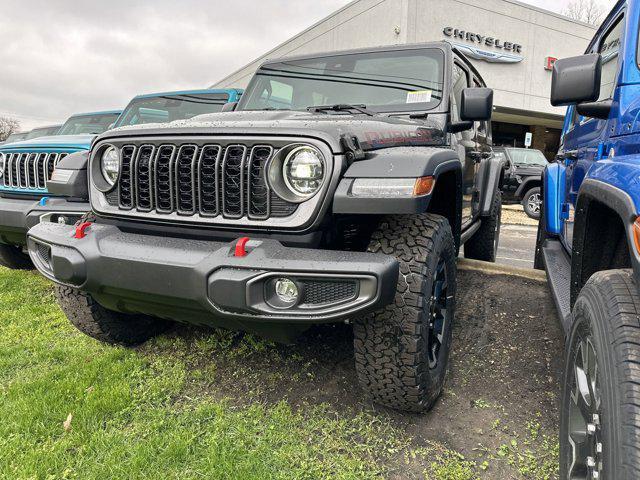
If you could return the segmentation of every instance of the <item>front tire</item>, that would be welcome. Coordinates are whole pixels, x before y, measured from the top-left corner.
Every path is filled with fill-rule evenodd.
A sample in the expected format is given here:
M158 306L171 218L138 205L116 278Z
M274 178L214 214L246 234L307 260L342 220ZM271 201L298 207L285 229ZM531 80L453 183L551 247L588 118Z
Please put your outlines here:
M369 316L354 321L354 343L356 370L361 387L378 403L402 411L421 412L431 408L441 393L447 370L455 308L456 273L455 267L456 247L448 221L439 215L423 214L412 216L385 217L372 237L368 250L396 256L401 266L396 288L395 302Z
M499 243L501 224L502 200L502 192L498 190L495 194L491 210L490 215L482 218L480 227L464 245L464 254L465 258L491 262L495 262Z
M573 321L566 354L561 411L560 444L560 470L562 479L603 479L628 480L640 478L640 299L632 270L612 270L595 273L581 291L573 310Z
M29 256L22 251L21 247L4 244L0 244L0 265L4 266L11 269L30 270L34 268Z
M107 309L96 302L91 295L73 288L57 285L55 291L58 304L72 324L83 333L102 342L113 344L133 345L141 343L161 333L168 328L169 321L142 315L129 315Z
M525 212L530 218L538 220L540 219L542 199L541 195L541 191L540 187L534 187L527 191L523 198L522 203L523 208Z

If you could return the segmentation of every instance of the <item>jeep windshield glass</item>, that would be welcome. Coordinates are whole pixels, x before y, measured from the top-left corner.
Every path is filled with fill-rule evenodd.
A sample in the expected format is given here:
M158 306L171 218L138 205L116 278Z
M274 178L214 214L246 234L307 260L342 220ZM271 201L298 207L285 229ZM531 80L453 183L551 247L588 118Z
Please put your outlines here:
M311 106L344 104L365 105L367 110L380 113L413 112L433 109L442 101L444 53L437 49L409 49L379 52L368 52L271 63L260 67L240 101L238 110L305 110ZM355 113L347 110L333 114Z
M122 126L152 123L165 123L177 120L189 119L198 115L220 112L223 106L228 100L228 95L223 93L199 93L197 94L169 95L139 97L132 100L125 110L116 126Z
M509 154L514 164L519 165L538 165L545 166L549 163L544 156L541 151L533 149L509 149Z
M119 113L101 113L103 114L79 115L71 117L67 120L58 133L60 135L100 134L109 129L112 124L117 120Z
M45 136L49 136L56 135L60 129L60 125L55 125L57 126L45 127L37 128L32 130L25 135L25 140L29 140Z

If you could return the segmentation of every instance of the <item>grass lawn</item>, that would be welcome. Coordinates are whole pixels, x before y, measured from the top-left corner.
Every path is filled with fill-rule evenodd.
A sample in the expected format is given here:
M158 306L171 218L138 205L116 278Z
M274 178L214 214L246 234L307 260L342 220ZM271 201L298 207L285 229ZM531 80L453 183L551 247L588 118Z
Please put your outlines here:
M195 478L358 478L377 477L383 473L382 460L405 446L394 430L370 415L358 414L344 421L323 406L293 409L284 401L267 404L254 403L238 406L230 399L218 398L193 388L210 373L215 375L215 366L210 362L201 369L195 368L178 355L170 355L172 343L181 340L164 338L154 341L162 353L105 346L78 333L68 322L55 303L51 284L33 272L15 272L0 268L0 478L17 479ZM260 342L252 340L244 348L262 348ZM213 335L213 348L217 348L221 337Z
M432 412L422 415L407 415L373 406L357 387L350 327L342 325L323 327L310 332L295 346L274 345L251 335L181 326L135 349L106 346L77 332L55 304L52 284L33 272L9 271L0 267L0 479L271 479L368 478L452 480L556 479L557 461L555 393L558 361L542 363L538 347L529 352L517 347L530 329L522 306L511 312L513 302L499 294L506 288L499 280L467 275L461 282L461 304L452 365L445 393ZM546 294L544 288L505 278L512 289L528 291L537 310ZM555 320L539 335L548 335L549 353L561 349L561 335L554 334ZM490 297L499 303L492 306L485 302L485 285L491 285ZM521 376L532 379L523 387Z

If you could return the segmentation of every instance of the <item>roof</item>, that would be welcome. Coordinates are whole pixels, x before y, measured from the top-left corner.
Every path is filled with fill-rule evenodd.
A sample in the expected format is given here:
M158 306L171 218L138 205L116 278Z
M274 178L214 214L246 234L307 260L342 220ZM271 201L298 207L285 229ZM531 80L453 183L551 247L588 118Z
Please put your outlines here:
M110 110L106 111L101 111L93 112L79 113L73 114L68 118L72 118L82 116L104 115L118 115L122 113L122 110Z
M220 94L234 92L241 92L241 89L232 89L200 89L190 90L174 91L153 93L137 95L133 98L143 98L164 96L177 95L186 95L209 94Z

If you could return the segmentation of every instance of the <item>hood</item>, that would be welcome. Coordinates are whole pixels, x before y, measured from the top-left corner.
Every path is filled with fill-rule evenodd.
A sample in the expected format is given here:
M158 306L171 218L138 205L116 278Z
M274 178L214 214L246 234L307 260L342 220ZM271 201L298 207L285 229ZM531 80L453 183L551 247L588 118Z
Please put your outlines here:
M17 148L15 149L34 148L72 148L89 150L92 142L96 135L88 134L83 135L64 135L40 137L33 139L10 143L2 145L2 149Z
M228 134L265 135L284 135L316 137L323 139L336 150L340 148L340 136L356 136L364 150L396 146L421 145L444 145L446 138L444 131L445 115L433 113L428 119L413 120L406 117L391 117L383 115L368 116L363 114L323 113L277 110L279 111L242 111L217 113L202 115L186 120L178 120L170 123L137 125L118 128L100 135L100 139L117 136Z

